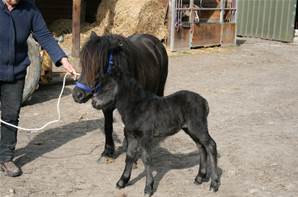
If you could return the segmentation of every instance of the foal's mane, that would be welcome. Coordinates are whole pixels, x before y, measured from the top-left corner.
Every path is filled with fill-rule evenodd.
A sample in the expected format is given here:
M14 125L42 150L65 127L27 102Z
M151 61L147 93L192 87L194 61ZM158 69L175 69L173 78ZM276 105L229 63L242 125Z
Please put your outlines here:
M82 73L85 77L85 83L90 86L94 86L97 80L101 77L101 73L103 69L107 69L105 67L108 61L108 57L110 53L113 53L113 61L119 61L120 56L116 54L120 49L127 52L129 43L128 39L122 36L118 35L107 35L101 36L91 37L85 44L82 49L80 56L80 62L82 69Z

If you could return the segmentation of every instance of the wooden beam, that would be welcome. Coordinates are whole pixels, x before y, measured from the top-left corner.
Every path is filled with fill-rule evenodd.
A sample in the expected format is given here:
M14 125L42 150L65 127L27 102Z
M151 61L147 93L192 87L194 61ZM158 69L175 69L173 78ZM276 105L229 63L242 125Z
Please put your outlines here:
M80 49L80 24L81 6L81 0L73 0L73 4L72 19L72 56L75 57L79 57Z

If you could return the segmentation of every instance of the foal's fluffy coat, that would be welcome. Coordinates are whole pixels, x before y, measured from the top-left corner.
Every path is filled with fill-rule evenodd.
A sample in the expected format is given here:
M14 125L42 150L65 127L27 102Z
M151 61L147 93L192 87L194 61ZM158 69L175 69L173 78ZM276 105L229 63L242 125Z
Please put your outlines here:
M207 120L209 109L207 101L197 93L186 91L180 91L165 97L159 97L152 93L146 91L133 79L122 73L118 66L114 65L111 74L103 74L102 91L94 95L93 100L93 106L97 108L102 108L109 105L115 105L119 112L125 125L125 136L128 143L125 169L120 179L117 184L117 187L122 188L126 186L130 178L133 163L136 159L137 151L140 147L142 151L142 158L146 171L146 179L145 194L149 196L153 194L153 188L154 180L152 175L151 162L151 149L154 142L176 133L182 129L192 138L200 150L200 166L198 174L195 179L196 183L200 184L209 180L209 173L207 173L207 165L210 165L211 184L210 188L217 192L220 184L217 168L217 156L216 143L210 136L208 131Z

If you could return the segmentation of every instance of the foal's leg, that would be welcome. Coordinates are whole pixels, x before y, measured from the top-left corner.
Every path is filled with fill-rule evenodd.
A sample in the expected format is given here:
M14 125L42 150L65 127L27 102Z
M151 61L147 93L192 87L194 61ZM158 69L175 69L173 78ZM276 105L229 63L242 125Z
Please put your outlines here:
M210 177L209 178L208 172L207 159L207 155L205 147L198 143L197 146L200 152L200 165L199 169L198 174L195 179L195 183L200 184L202 184L204 182L208 182Z
M125 168L121 177L117 183L116 186L119 188L124 188L128 182L131 176L131 173L134 161L136 160L137 151L138 147L138 143L137 139L132 136L128 135L127 134L127 139L128 145L126 155Z
M115 147L112 134L113 132L113 110L115 109L106 109L108 110L103 110L104 116L104 120L105 140L105 148L102 154L103 157L112 158L113 158L114 154Z
M151 144L147 144L149 145L144 145L142 148L142 160L144 164L146 173L146 183L144 191L145 196L151 196L153 193L153 189L154 181L152 173L152 167L151 148Z
M193 123L189 129L189 132L191 135L196 136L199 140L200 144L204 147L207 153L207 156L209 159L211 167L211 180L210 191L212 188L215 193L218 190L220 183L217 167L217 150L215 141L213 140L209 134L207 126L207 121L206 124L197 122L194 125Z
M204 182L208 182L209 180L209 178L207 172L207 155L205 147L201 145L197 136L193 135L189 132L187 128L183 128L184 131L193 139L196 144L198 149L199 149L200 159L200 164L198 174L195 179L195 183L200 184L202 184Z

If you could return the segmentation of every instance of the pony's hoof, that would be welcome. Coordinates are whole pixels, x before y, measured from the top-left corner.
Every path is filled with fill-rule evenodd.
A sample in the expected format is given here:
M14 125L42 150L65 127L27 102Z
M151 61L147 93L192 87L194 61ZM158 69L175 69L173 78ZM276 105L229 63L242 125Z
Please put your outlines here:
M108 164L113 163L114 159L114 148L110 147L106 147L105 149L98 160L97 161L98 164Z
M101 156L97 161L98 164L110 164L114 162L114 159L109 157L105 157Z
M114 158L115 149L112 147L106 147L103 152L102 151L101 157L107 157Z

